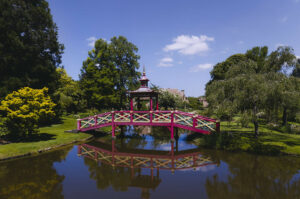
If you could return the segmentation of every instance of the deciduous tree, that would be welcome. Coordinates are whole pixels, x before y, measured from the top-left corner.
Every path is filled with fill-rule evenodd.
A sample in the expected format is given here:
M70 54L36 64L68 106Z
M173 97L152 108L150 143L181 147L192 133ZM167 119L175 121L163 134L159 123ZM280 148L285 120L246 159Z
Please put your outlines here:
M57 27L53 21L50 11L48 3L46 0L0 0L0 7L0 71L0 97L4 97L9 93L22 87L27 86L34 88L38 88L49 87L49 93L53 93L57 87L57 77L56 68L61 62L61 55L63 51L63 45L58 43L57 34Z
M139 57L136 53L138 49L135 45L127 41L125 37L119 36L121 37L113 37L110 43L102 39L97 40L93 49L89 52L89 57L83 63L80 76L80 85L84 92L89 108L95 107L99 109L116 107L119 108L125 108L126 92L134 88L138 85L138 78L140 74L137 70L139 67L138 61Z

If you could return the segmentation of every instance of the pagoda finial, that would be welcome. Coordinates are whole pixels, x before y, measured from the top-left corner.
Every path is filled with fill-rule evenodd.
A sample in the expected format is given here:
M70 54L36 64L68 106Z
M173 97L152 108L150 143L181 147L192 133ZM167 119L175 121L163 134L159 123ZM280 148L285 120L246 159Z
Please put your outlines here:
M143 65L143 76L145 76L146 75L145 70L145 65Z

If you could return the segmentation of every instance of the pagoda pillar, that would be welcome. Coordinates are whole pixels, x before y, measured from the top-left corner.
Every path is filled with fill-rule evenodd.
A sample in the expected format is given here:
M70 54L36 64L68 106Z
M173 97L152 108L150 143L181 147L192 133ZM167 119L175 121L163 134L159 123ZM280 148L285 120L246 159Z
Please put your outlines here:
M130 108L133 112L133 98L130 98Z
M153 101L151 96L150 98L150 111L154 110L153 109Z

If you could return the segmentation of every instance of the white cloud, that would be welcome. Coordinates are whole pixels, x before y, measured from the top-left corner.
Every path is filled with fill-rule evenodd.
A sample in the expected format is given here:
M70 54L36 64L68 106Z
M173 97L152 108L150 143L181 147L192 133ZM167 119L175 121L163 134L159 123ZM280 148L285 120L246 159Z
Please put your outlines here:
M163 67L169 67L173 66L173 59L170 57L165 57L161 59L158 65L158 66Z
M289 19L287 18L289 17L285 16L281 18L280 21L280 22L284 23Z
M240 45L244 44L244 41L240 40L239 42L238 40L238 44L240 44Z
M214 39L213 37L209 37L205 35L200 35L199 37L197 36L181 35L173 39L173 43L165 46L164 49L164 51L168 52L169 51L176 51L182 54L186 55L190 55L201 54L208 51L209 49L208 42L214 41Z
M296 56L297 59L300 59L300 56Z
M97 39L96 37L92 36L88 38L87 37L88 45L88 46L93 47L94 47L95 43Z
M209 69L213 67L213 65L209 63L205 63L207 64L200 64L190 68L190 72L197 72L201 70L204 70Z
M300 0L294 0L295 3L299 3L300 1Z

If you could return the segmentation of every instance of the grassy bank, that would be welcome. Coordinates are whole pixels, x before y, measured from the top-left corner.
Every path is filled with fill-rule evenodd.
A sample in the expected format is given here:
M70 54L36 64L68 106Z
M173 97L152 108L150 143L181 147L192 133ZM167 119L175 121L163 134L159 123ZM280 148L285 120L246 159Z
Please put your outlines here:
M233 151L242 151L260 154L275 155L282 154L295 155L300 156L300 134L295 134L285 133L281 131L277 130L271 129L266 125L260 125L259 130L260 134L257 140L254 136L254 128L251 123L248 128L242 127L238 124L234 122L229 123L227 122L221 122L221 133L218 135L202 136L194 135L191 139L199 145L210 148Z
M0 145L0 159L6 159L10 157L13 157L25 155L34 154L64 145L87 139L92 136L90 134L80 133L69 133L63 132L67 130L76 129L76 120L73 116L68 116L63 118L63 123L40 128L40 132L38 138L34 140L25 142L13 143L2 145Z

